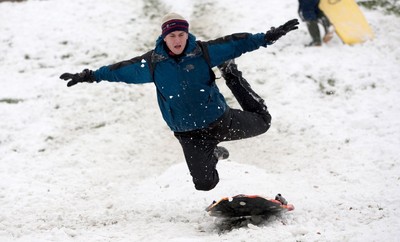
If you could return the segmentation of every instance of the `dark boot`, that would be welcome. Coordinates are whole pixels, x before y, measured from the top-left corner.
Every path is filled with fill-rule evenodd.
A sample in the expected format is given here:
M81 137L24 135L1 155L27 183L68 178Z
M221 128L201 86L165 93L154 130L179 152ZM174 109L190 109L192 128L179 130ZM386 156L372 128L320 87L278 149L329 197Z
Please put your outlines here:
M321 22L325 32L325 34L323 38L323 42L326 43L330 41L333 37L334 32L334 28L331 24L328 18L323 14L321 14L320 21Z
M263 114L268 114L267 107L264 103L264 100L253 90L248 82L243 78L242 73L237 69L237 65L235 64L234 60L230 60L218 66L222 76L226 81L227 86L229 87L233 94L244 111L248 111Z
M310 34L312 38L312 42L306 46L321 46L321 38L318 23L318 21L310 21L308 22L307 23L307 27Z

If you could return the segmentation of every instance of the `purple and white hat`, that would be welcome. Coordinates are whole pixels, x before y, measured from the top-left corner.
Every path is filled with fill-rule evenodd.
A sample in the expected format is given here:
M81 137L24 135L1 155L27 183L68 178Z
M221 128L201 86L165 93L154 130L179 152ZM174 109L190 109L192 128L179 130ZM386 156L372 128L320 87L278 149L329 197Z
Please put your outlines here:
M162 31L162 36L163 38L170 33L176 31L183 31L187 33L188 33L189 28L189 24L185 19L185 18L178 14L174 13L169 13L162 18L162 23L161 27Z

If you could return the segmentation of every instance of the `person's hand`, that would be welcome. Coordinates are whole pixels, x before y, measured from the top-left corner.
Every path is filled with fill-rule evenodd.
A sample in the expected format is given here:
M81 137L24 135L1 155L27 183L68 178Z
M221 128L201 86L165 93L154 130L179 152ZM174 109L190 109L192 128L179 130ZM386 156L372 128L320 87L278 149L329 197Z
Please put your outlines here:
M282 25L277 28L272 27L271 29L266 32L265 36L265 40L269 43L273 43L281 37L285 35L289 32L293 30L298 29L298 25L299 23L297 19L293 19L289 21Z
M68 81L67 86L69 87L74 85L80 82L87 82L91 83L95 81L94 74L93 76L93 71L89 70L90 69L86 69L79 73L73 74L69 73L65 73L60 76L60 79L62 79L66 81Z

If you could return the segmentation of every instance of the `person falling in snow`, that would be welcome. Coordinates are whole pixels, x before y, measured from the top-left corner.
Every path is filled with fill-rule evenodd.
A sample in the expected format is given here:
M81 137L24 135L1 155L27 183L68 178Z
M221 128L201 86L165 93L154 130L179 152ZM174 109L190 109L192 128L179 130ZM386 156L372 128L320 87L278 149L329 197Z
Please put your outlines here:
M219 181L219 177L216 167L218 160L228 158L229 154L225 147L217 146L220 142L242 139L259 135L266 132L271 124L271 118L263 99L253 91L233 60L245 53L270 45L289 32L298 28L299 21L295 19L289 21L277 28L272 28L265 33L238 33L204 42L196 41L196 37L189 32L189 24L184 17L175 13L169 13L163 17L161 27L162 31L153 50L143 55L111 65L101 67L94 71L87 69L75 74L65 73L60 76L61 79L68 81L67 86L69 87L81 82L98 82L105 80L112 82L122 82L131 84L154 83L156 88L158 103L163 118L181 144L186 161L196 189L206 191L213 189ZM222 76L243 110L230 108L216 85L214 72L210 68L218 66Z

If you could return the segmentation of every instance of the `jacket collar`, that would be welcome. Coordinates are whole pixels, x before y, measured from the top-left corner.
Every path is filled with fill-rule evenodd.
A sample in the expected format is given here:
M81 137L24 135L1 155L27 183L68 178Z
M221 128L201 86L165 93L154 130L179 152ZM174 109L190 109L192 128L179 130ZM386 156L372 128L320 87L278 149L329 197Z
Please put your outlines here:
M201 51L200 47L196 44L196 37L190 33L189 34L187 42L187 46L184 53L184 57L191 57L199 55ZM154 51L154 60L155 62L159 62L171 58L165 50L163 46L164 41L162 37L163 36L159 36L156 42L156 45Z

